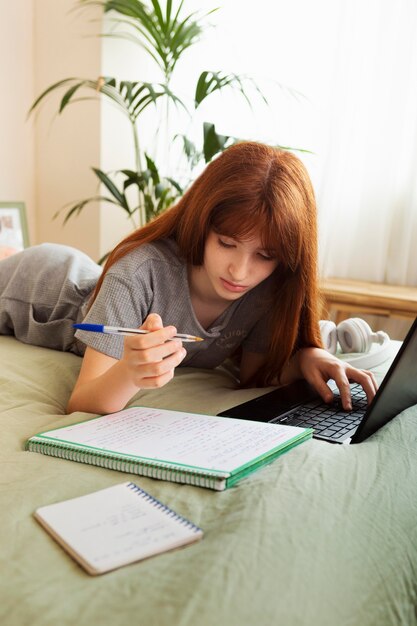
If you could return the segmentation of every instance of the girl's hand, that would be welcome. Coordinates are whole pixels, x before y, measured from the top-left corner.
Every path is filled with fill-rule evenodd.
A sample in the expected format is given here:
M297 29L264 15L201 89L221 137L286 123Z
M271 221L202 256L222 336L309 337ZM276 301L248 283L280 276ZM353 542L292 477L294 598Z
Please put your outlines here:
M325 402L331 403L333 399L333 394L327 384L328 380L333 379L336 383L339 389L343 408L348 411L352 409L349 380L359 383L363 388L367 396L368 404L372 400L378 387L376 380L372 372L364 370L360 370L328 353L327 351L317 348L302 348L297 354L299 368L302 375L317 391Z
M160 388L173 378L175 369L187 354L180 339L169 340L176 334L177 330L174 326L163 327L161 317L156 314L150 314L140 328L151 332L144 335L133 335L124 338L124 353L120 363L125 368L127 377L137 388Z
M119 360L87 347L82 363L79 375L67 407L68 412L79 411L102 414L115 412L121 410L140 388L152 388L164 386L173 376L175 367L182 361L186 353L180 340L169 341L177 332L173 326L163 327L160 316L151 313L140 328L151 331L147 334L125 337L123 358Z

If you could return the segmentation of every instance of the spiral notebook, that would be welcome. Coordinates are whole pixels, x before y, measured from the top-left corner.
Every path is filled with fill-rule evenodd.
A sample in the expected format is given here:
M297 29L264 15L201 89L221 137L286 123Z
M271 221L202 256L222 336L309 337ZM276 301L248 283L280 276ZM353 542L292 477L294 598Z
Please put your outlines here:
M48 455L107 468L164 480L223 490L312 436L312 430L298 427L231 419L222 417L143 407L133 407L111 414L91 419L75 424L40 433L30 438L26 443L27 450Z
M102 574L120 567L194 542L202 538L204 532L188 520L179 515L133 483L126 482L87 495L41 507L35 511L34 517L71 556L91 575Z

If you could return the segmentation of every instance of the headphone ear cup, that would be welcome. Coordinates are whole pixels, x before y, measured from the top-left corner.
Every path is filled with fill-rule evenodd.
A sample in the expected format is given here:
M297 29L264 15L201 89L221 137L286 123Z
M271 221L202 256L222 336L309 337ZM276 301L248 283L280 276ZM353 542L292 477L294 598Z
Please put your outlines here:
M319 323L321 336L323 344L324 349L332 354L336 354L337 348L337 335L336 324L329 320L321 320Z
M367 352L371 349L373 338L375 335L369 325L363 319L357 318L350 318L339 323L337 327L337 339L339 342L342 352L347 353L360 352Z

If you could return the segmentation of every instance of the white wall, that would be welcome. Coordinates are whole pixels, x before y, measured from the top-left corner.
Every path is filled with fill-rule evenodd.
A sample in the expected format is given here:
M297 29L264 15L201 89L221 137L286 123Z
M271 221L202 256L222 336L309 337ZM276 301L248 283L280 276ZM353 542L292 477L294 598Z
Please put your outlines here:
M0 202L25 202L27 207L30 235L32 242L36 239L34 153L34 133L33 126L26 122L27 111L34 93L33 64L33 50L34 46L33 29L33 3L27 0L0 0L0 82L1 86L0 109Z
M121 237L120 233L98 203L85 208L82 214L63 225L64 210L56 220L54 213L75 201L95 195L99 191L96 177L91 171L92 166L102 167L102 140L101 107L100 101L76 103L70 106L61 116L57 113L62 92L51 96L34 115L27 118L28 111L37 96L53 83L71 76L94 79L102 74L102 41L97 35L102 31L100 7L74 10L77 4L74 0L0 0L0 75L2 90L0 101L0 201L20 201L26 204L31 244L51 241L78 247L97 259Z
M72 104L61 115L57 115L60 100L64 91L53 95L44 103L33 121L35 128L35 161L37 241L52 241L79 247L96 259L101 255L100 209L97 204L85 208L81 215L72 219L63 227L62 223L64 211L57 219L53 219L54 214L63 207L76 201L97 194L97 183L90 166L100 166L100 101L85 102ZM73 11L76 4L73 0L34 0L34 93L35 97L52 84L67 77L96 78L101 74L101 41L98 35L101 29L101 11L97 8Z

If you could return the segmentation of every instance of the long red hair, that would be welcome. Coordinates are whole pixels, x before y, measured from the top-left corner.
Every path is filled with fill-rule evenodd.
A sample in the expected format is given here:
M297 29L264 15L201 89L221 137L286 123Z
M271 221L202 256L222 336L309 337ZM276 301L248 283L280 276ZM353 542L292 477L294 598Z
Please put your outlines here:
M318 289L317 250L317 225L315 197L309 176L302 162L290 152L253 142L243 142L230 147L208 165L176 205L151 222L134 232L119 243L109 256L95 290L94 298L100 288L104 275L113 264L140 245L169 237L176 239L180 253L188 264L199 265L203 264L205 243L209 230L243 240L259 232L264 248L275 252L279 262L274 274L275 286L270 305L270 345L265 364L250 383L266 386L281 375L282 369L297 349L309 346L321 346L319 327L320 298Z

